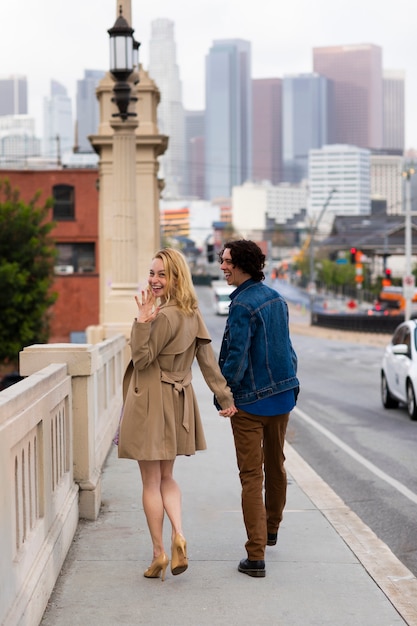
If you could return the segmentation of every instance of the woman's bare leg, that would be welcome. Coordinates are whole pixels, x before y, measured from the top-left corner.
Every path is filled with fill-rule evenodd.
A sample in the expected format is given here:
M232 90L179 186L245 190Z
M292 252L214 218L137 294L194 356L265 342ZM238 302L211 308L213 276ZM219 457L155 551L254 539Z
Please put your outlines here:
M172 529L171 535L173 541L177 534L182 534L182 523L181 492L179 487L173 476L174 459L167 461L139 461L139 465L142 477L143 489L142 499L144 510L151 536L153 547L153 556L157 557L164 551L163 538L163 528L164 512L166 512L171 523Z
M139 461L140 468L143 486L142 501L153 545L153 558L157 557L164 551L163 538L164 505L161 490L161 461Z
M181 492L179 487L173 476L174 460L170 461L161 461L161 494L164 508L170 520L172 528L172 541L177 534L182 534L182 519Z

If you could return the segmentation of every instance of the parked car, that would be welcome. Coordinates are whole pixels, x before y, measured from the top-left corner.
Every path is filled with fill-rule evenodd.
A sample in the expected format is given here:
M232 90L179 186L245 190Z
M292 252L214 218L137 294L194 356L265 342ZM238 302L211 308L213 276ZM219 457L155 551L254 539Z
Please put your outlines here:
M213 286L213 294L214 310L216 314L221 315L227 315L229 310L230 300L230 295L236 288L236 287L229 285L225 282L217 283Z
M417 393L417 319L411 319L400 324L396 329L389 344L385 350L382 362L381 373L381 397L383 406L387 409L396 408L401 402L407 406L409 416L413 420L417 420L417 405L416 401Z
M376 301L372 307L367 310L367 315L372 316L384 316L389 315L391 314L391 310L384 304L378 301Z
M24 377L20 376L19 372L15 371L5 375L0 381L0 391L4 390L9 387L21 381Z

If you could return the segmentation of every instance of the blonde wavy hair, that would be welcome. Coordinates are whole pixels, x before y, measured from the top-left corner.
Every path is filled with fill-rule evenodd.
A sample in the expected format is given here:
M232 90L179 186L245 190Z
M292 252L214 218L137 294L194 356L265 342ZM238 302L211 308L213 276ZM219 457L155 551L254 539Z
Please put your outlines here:
M166 303L171 300L176 300L178 306L185 314L190 315L194 313L198 305L197 296L193 284L190 270L185 258L182 253L173 248L164 248L157 252L154 256L162 261L164 268L167 282Z

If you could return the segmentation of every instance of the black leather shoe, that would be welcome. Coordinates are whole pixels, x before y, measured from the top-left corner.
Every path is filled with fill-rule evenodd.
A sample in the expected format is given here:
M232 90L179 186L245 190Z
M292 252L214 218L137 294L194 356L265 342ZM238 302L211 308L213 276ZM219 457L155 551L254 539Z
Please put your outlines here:
M265 571L265 560L258 560L252 561L248 559L242 559L239 564L238 571L246 574L252 577L265 577L266 572Z
M272 546L276 545L277 541L277 533L270 533L268 532L267 540L267 544L268 546Z

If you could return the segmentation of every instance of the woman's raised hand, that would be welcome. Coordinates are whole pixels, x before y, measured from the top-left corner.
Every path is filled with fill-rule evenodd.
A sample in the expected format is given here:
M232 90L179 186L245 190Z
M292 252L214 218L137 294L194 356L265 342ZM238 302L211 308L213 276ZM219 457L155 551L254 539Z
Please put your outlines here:
M138 313L137 322L148 322L153 321L156 317L159 309L156 305L156 301L152 291L148 289L149 290L142 290L139 295L135 296L136 303L138 307Z

